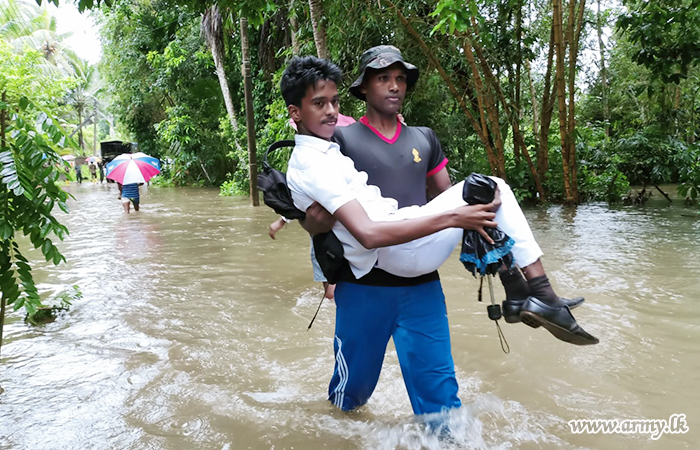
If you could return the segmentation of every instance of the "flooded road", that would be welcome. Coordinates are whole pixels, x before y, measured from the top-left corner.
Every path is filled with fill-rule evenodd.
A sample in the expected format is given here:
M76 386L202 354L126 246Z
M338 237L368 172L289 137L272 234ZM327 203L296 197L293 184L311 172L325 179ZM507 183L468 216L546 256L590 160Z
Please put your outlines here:
M700 433L700 222L689 209L661 204L642 207L587 205L572 209L557 206L525 210L544 253L543 263L559 295L585 295L586 303L574 312L580 324L602 341L597 346L577 347L557 341L548 332L518 324L501 324L512 353L502 353L494 324L486 317L486 303L477 303L478 283L454 257L440 270L448 305L455 362L463 407L446 417L453 435L438 439L413 417L391 342L376 392L365 407L353 413L338 412L325 399L333 364L334 303L325 302L311 330L306 330L322 293L310 270L308 237L296 223L281 231L273 242L266 229L276 217L268 207L251 208L245 198L219 198L217 190L189 188L142 189L142 211L124 215L115 186L83 184L66 188L76 197L69 202L71 214L56 213L72 234L58 245L69 263L56 267L44 262L40 251L29 251L40 292L52 295L76 283L84 296L54 323L39 327L28 327L17 312L6 318L0 373L0 449L412 449L486 448L491 449L661 449L696 448ZM686 414L687 434L664 434L657 441L644 433L573 434L567 422L577 419L667 419L673 414ZM499 281L495 283L498 302L504 297Z

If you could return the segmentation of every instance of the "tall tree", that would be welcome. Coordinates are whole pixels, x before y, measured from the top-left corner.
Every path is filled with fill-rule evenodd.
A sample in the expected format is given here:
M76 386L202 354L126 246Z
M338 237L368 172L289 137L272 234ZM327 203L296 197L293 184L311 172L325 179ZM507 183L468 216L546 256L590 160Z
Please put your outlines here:
M597 0L597 15L596 26L597 30L600 64L601 91L603 104L604 128L606 137L610 138L610 118L608 102L608 91L607 74L605 58L605 47L603 37L603 25L604 19L603 14L601 11L601 0Z
M548 51L546 71L544 77L544 81L542 99L542 104L540 112L539 131L539 144L537 151L538 172L543 182L546 178L546 174L549 169L549 147L548 143L550 126L553 115L554 103L557 98L554 91L555 87L552 84L552 78L555 43L553 22L550 28L550 35Z
M544 191L536 168L528 152L519 124L520 117L519 108L514 98L507 100L499 77L491 67L492 63L484 50L479 23L484 22L483 17L477 17L474 8L467 12L461 6L450 1L440 1L435 14L440 20L433 30L441 29L456 38L460 52L467 60L472 74L471 80L476 96L476 103L481 121L477 121L472 113L467 114L475 131L485 145L492 171L495 175L506 178L505 165L505 142L503 135L499 106L502 107L506 120L505 124L511 126L513 131L513 145L523 156L529 168L540 199L544 200ZM452 93L457 97L462 97L463 93L451 88ZM411 31L412 27L404 17L402 23ZM404 15L396 8L401 17ZM467 105L463 100L460 104ZM465 106L461 109L467 112ZM516 57L516 66L519 70ZM446 76L442 77L447 82ZM509 70L513 70L512 65Z
M301 50L301 46L299 40L298 34L299 26L297 15L295 11L295 0L289 0L289 18L290 36L292 48L293 55L299 55Z
M255 133L255 123L253 107L253 93L252 76L250 64L250 52L248 36L248 19L241 15L240 22L242 62L242 73L244 80L244 86L246 117L249 166L249 181L251 204L254 206L259 206L259 198L257 186L257 159Z
M568 20L565 29L563 24L564 16L562 0L553 0L553 27L555 43L556 63L556 78L562 157L563 180L565 201L569 203L579 203L576 159L575 122L575 104L574 100L576 72L576 65L578 54L578 44L583 24L585 0L580 0L577 9L576 0L569 0L568 9ZM568 43L568 86L566 82L566 73L565 56L567 48ZM567 90L568 92L568 106L567 103Z
M318 57L324 59L328 59L330 55L327 44L326 29L324 21L323 0L309 0L310 13L313 30L314 38L317 50Z
M228 116L231 125L234 132L234 143L237 149L241 150L240 144L235 136L238 126L237 115L230 92L224 64L224 49L225 51L224 38L223 21L219 7L215 4L207 9L202 17L202 25L201 30L207 44L211 51Z

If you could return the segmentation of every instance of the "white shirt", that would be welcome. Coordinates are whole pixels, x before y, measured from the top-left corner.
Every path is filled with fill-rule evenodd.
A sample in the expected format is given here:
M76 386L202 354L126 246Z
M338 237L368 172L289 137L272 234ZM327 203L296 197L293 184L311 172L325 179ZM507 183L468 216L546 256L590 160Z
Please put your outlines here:
M287 182L292 194L292 200L297 208L304 212L315 200L333 215L342 206L353 200L358 200L372 221L384 221L399 208L395 199L382 197L379 187L367 185L368 174L356 170L353 161L341 153L339 146L335 143L307 135L295 135L296 144L288 163ZM374 266L377 261L377 249L368 250L362 246L340 222L336 222L332 229L343 245L345 257L349 262L356 279L366 275Z

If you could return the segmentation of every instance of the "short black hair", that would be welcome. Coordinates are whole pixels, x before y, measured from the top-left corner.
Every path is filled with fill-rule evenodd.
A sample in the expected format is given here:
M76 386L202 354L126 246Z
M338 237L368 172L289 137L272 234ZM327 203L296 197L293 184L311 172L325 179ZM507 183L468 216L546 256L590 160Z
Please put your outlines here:
M292 105L300 107L303 96L304 97L309 86L315 86L318 81L325 80L329 80L335 82L338 86L342 80L342 72L340 68L330 61L312 56L295 56L290 61L282 76L280 83L281 92L287 106Z

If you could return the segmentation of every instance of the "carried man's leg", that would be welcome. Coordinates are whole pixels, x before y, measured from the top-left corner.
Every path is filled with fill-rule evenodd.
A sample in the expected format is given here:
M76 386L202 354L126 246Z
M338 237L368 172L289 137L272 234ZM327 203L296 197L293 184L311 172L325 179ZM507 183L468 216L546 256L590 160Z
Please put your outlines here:
M519 318L526 324L535 328L543 326L560 340L578 345L587 345L599 343L598 339L588 333L578 325L570 310L583 302L583 298L563 299L556 295L546 275L540 259L543 254L533 235L529 225L510 187L502 179L491 177L497 182L500 191L501 205L496 214L496 218L499 228L516 241L512 251L515 262L522 269L525 279L516 268L509 269L504 267L499 274L506 290L507 298L503 305L504 315L508 322L517 322Z

